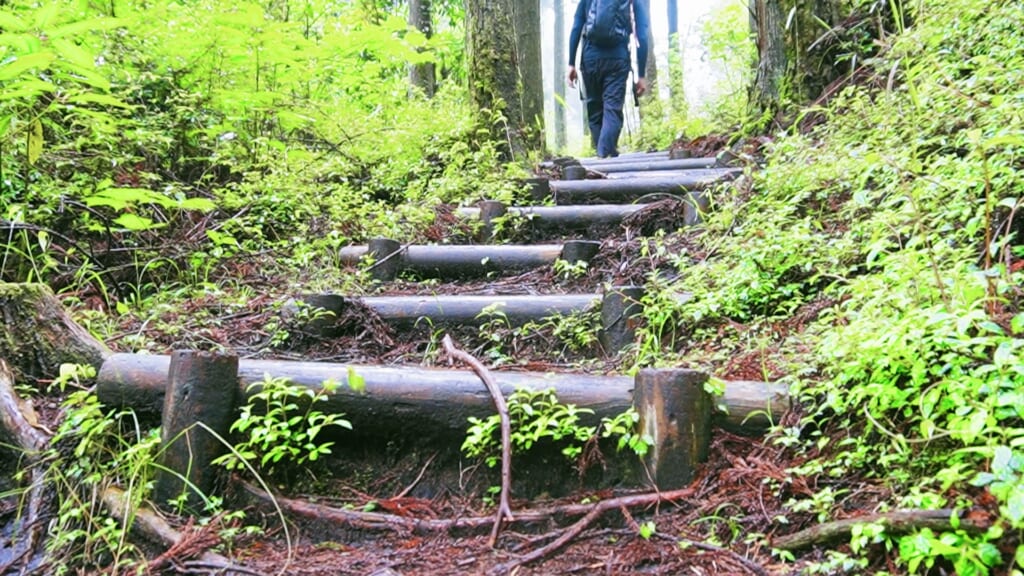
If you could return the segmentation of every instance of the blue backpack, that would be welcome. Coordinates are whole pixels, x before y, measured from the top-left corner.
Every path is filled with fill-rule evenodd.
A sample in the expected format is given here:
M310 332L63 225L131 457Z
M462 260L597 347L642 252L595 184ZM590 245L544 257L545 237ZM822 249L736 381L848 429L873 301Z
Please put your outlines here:
M628 42L632 29L631 11L632 5L632 0L589 0L589 4L586 21L583 30L583 34L590 43L599 47L614 47Z

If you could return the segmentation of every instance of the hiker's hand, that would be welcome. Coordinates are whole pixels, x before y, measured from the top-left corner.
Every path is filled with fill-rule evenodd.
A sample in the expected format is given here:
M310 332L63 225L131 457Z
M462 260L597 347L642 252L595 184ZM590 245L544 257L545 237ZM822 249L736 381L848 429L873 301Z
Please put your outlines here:
M571 87L575 88L577 79L578 77L577 70L575 66L570 66L568 72L568 82Z
M648 88L647 84L646 79L641 77L642 78L638 78L635 87L635 92L637 96L641 96L645 94Z

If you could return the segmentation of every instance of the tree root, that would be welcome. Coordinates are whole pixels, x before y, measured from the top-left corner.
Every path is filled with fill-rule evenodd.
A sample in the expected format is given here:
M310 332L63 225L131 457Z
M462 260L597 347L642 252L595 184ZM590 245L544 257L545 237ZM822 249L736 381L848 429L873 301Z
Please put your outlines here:
M446 334L442 341L442 345L446 353L452 358L460 360L469 365L485 385L493 400L500 419L501 443L502 450L501 471L501 487L499 503L489 541L489 546L493 548L496 544L498 535L503 521L512 522L514 519L509 502L509 495L511 488L511 429L510 418L507 403L492 375L480 361L471 355L456 348L450 336Z

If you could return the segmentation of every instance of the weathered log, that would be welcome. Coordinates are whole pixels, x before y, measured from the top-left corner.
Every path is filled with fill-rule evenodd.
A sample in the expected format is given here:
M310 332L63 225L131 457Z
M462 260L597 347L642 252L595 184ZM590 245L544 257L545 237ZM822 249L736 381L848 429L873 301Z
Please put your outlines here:
M494 238L495 228L495 220L503 216L507 213L507 208L503 202L491 200L485 200L478 203L478 212L482 225L479 234L478 239L483 242L489 241ZM545 190L549 192L549 188L545 187Z
M0 334L0 357L5 357L17 380L52 379L59 374L60 365L66 363L90 365L98 369L110 350L71 319L59 301L47 286L40 284L0 283L0 315L4 322L4 329Z
M968 517L959 518L954 528L953 518L958 512L953 509L941 509L937 510L900 510L887 513L873 514L819 524L793 534L773 538L772 547L781 550L797 550L819 544L824 544L841 539L847 539L856 525L878 524L883 525L887 534L900 534L924 528L928 528L935 531L946 531L955 529L962 529L972 533L980 533L989 527Z
M641 301L644 291L643 287L631 286L614 287L602 299L601 314L601 330L599 334L599 341L606 354L611 355L617 354L634 341L638 316L643 312Z
M360 302L375 311L381 319L390 324L402 326L415 325L425 318L430 320L431 325L472 325L485 323L499 315L513 327L554 315L567 315L584 311L600 302L600 295L571 294L567 295L521 295L399 296L362 297ZM495 314L483 314L486 309Z
M175 351L170 357L162 416L162 441L161 466L157 473L153 496L155 502L163 507L168 501L183 497L186 509L200 511L206 495L212 494L219 469L211 463L226 451L221 439L227 437L236 412L238 392L238 357L207 352Z
M133 531L153 542L171 548L180 544L184 537L182 533L176 530L161 516L151 509L145 506L135 507L126 493L121 489L115 486L108 486L102 493L101 498L106 509L123 525L130 526ZM200 561L221 565L224 569L226 574L235 573L254 574L256 573L235 565L227 558L214 552L206 551L199 554Z
M586 167L577 165L567 166L562 170L562 179L567 181L584 180L586 177L588 172Z
M250 384L263 380L264 375L287 378L295 384L319 390L323 381L330 379L341 384L322 406L326 413L344 413L353 424L355 434L394 434L397 429L407 433L414 427L446 434L463 432L468 416L485 417L493 413L491 400L472 372L444 369L239 359L239 387L244 393ZM605 416L614 417L632 406L634 382L630 377L527 372L494 372L503 394L509 395L518 386L539 390L554 388L562 401L594 410L595 416L584 416L584 424L591 424ZM132 408L144 413L158 414L163 404L169 363L168 356L115 354L107 359L97 377L97 395L104 404ZM788 388L782 384L725 383L725 395L717 400L716 424L737 433L758 434L771 424L765 414L782 415L789 407ZM350 373L361 377L365 384L365 393L353 391L347 385Z
M399 262L400 270L407 270L422 276L447 278L476 277L492 273L505 273L520 272L552 264L561 254L563 246L559 244L517 246L513 245L412 245L399 249L397 256L385 256ZM339 253L340 259L347 264L356 264L367 252L366 246L352 246L341 249Z
M651 477L658 489L675 489L684 486L690 482L699 463L706 460L710 443L713 403L711 395L705 390L704 385L708 378L706 373L682 369L645 369L638 372L633 402L639 415L639 431L654 440L644 459Z
M551 187L555 202L560 205L575 204L629 202L648 195L657 200L658 195L668 195L683 196L694 190L704 189L717 183L730 180L740 173L733 169L715 170L696 170L684 176L570 181L551 181Z
M601 158L599 157L587 157L576 160L580 165L589 166L611 165L615 164L636 162L666 160L671 156L668 151L659 151L657 152L649 152L627 153L612 157Z
M387 238L375 238L368 241L366 248L366 254L372 259L373 263L370 267L371 278L380 282L388 282L394 280L403 265L403 252L401 252L401 245L398 241Z
M604 164L582 164L586 167L597 172L606 174L622 172L648 172L690 170L706 169L715 167L717 160L713 158L694 158L674 160L670 159L642 160L628 161Z
M618 225L627 216L643 208L643 204L596 204L598 205L508 207L505 213L528 220L530 228L537 229L581 230L594 226L609 226ZM459 215L466 218L481 218L481 208L463 208L458 210Z

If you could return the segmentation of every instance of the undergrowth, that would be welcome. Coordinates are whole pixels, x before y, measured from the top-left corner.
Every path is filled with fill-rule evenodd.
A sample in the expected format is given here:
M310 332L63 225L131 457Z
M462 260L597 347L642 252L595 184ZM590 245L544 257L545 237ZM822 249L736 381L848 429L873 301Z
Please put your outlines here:
M885 496L872 504L879 511L900 508L953 508L961 515L984 508L991 516L990 528L979 533L960 529L877 535L876 542L888 542L903 570L915 573L942 566L967 574L1020 573L1024 568L1024 474L1024 357L1024 316L1020 309L1024 240L1017 212L1024 194L1024 121L1020 112L1024 99L1024 14L1015 3L952 0L920 4L909 33L887 38L891 49L869 66L887 89L846 88L820 111L828 120L810 133L778 134L770 144L764 169L753 173L753 194L717 195L701 241L713 256L699 263L680 257L679 280L664 288L693 295L686 301L648 307L639 362L655 363L660 353L692 352L688 359L699 362L706 344L739 326L743 332L774 332L773 351L807 412L799 423L776 439L807 455L791 473L830 485L816 494L854 484L854 477L883 488ZM853 562L854 571L884 571L871 546L856 546L841 562ZM834 519L838 502L826 497L819 520ZM789 502L794 511L808 509L800 498ZM829 570L847 571L837 559Z

